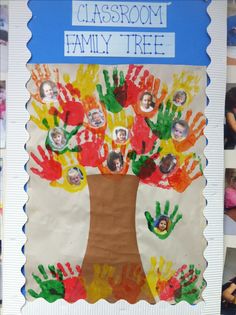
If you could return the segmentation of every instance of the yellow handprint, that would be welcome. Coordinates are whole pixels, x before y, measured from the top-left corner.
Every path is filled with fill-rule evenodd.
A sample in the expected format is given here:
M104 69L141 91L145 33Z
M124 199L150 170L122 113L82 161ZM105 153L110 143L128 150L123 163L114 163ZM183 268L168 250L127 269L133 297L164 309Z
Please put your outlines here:
M114 267L107 265L101 265L95 264L93 268L94 269L93 278L92 282L90 284L86 283L87 300L91 303L93 303L103 298L104 299L108 298L112 293L112 288L110 284L109 283L109 279L111 279L113 275L114 271Z
M170 89L168 89L167 84L164 84L164 87L167 91L170 90L168 94L168 98L179 108L176 110L181 111L190 104L197 93L199 92L200 88L199 84L200 80L200 76L196 75L195 75L191 72L182 71L180 74L175 73L173 76L173 83Z
M147 274L147 281L149 285L151 291L154 297L158 296L163 286L172 276L175 272L175 271L171 269L172 267L172 262L168 261L166 262L164 258L161 255L159 262L157 262L157 258L155 257L151 257L150 259L151 267Z
M71 79L69 74L64 74L63 78L66 83L71 83L75 88L79 89L80 93L80 97L82 101L85 97L93 94L96 89L96 84L98 84L99 80L98 73L99 69L99 65L80 65L77 71L75 81L71 82Z
M171 154L176 157L180 165L184 162L187 157L192 157L193 155L193 153L190 153L186 155L181 152L177 151L174 144L172 139L168 139L170 140L161 140L160 145L160 146L162 149L160 152L160 156L161 158L169 154Z
M67 151L69 152L66 152L62 155L58 155L57 157L57 161L61 164L62 168L62 176L60 180L58 181L54 181L50 183L51 186L56 187L62 188L69 192L76 192L80 191L85 187L87 183L86 174L85 168L81 165L78 164L77 155L77 153Z
M130 129L131 129L133 125L134 119L132 115L127 115L125 109L124 109L118 113L108 113L107 120L108 127L109 131L110 132L105 135L105 140L113 146L113 149L118 147L119 148L125 145L127 147L130 141L129 136Z
M43 130L48 130L53 127L55 126L55 118L53 115L49 114L49 109L47 105L46 104L42 104L38 105L35 101L32 101L31 105L37 115L37 116L31 114L30 116L30 120L35 123L38 127L39 128Z

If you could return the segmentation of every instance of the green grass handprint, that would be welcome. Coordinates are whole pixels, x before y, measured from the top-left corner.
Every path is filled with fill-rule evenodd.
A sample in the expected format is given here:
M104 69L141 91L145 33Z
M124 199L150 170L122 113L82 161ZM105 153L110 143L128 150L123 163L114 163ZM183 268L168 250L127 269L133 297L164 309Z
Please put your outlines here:
M179 120L181 116L181 112L177 111L177 106L174 105L169 101L168 100L164 110L164 104L162 103L159 108L156 123L155 123L151 120L149 118L145 118L145 120L147 124L155 135L159 137L159 139L164 140L168 140L171 136L171 130L174 120Z
M156 217L154 221L154 219L151 215L149 211L145 211L145 216L147 221L149 230L161 239L166 239L171 233L175 227L175 226L182 218L182 214L177 214L179 206L175 205L174 209L170 216L168 216L170 208L170 204L169 201L166 201L165 206L164 213L161 213L161 209L160 202L156 202Z
M38 269L41 274L43 278L44 279L42 279L34 274L32 274L32 275L34 279L40 287L41 291L40 293L36 293L34 290L30 289L29 288L28 292L32 297L37 298L43 298L47 301L51 303L54 302L59 299L63 299L65 291L64 286L62 282L62 274L60 270L56 271L54 267L50 266L48 267L52 278L50 279L45 270L43 266L44 265L40 265L39 264Z

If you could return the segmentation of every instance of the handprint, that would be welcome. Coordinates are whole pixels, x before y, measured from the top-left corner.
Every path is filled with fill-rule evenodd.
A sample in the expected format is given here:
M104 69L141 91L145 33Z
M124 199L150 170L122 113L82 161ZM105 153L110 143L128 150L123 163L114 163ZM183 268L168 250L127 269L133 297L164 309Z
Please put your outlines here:
M116 278L116 280L115 280L111 278L109 281L112 288L114 297L118 300L126 298L125 299L130 303L136 303L141 292L142 288L145 283L145 275L142 270L142 267L138 265L125 265L123 267L121 276Z
M49 114L49 110L47 105L45 104L40 105L40 106L34 101L32 101L31 104L32 107L37 115L38 116L36 116L32 114L30 116L30 120L36 124L38 128L43 129L41 130L46 130L50 129L50 126L53 126L55 122L54 123L55 118L53 115Z
M41 160L33 153L30 154L36 163L40 166L42 170L41 171L33 167L31 168L32 172L44 179L51 181L54 181L60 179L62 175L62 168L60 163L56 159L56 155L51 152L53 151L47 151L48 155L47 156L45 152L41 146L38 146L38 150L42 160Z
M95 264L93 268L94 270L92 283L86 283L87 299L90 303L94 303L100 299L105 299L111 296L112 294L112 288L109 282L109 279L111 279L113 275L114 271L114 267L107 265L101 265Z
M28 290L28 292L32 297L37 298L43 298L47 301L51 303L54 302L59 299L63 299L64 297L65 291L63 283L61 282L62 278L60 271L56 271L49 268L51 279L48 276L43 266L39 264L38 269L40 273L43 278L43 279L34 274L32 274L32 275L34 279L40 287L41 291L38 293L31 289Z
M82 190L87 184L86 172L84 168L81 164L78 163L77 156L78 153L74 152L70 152L66 151L63 155L58 155L58 161L60 164L62 169L62 173L61 178L57 180L51 181L50 185L53 187L63 188L65 190L69 192L77 192Z
M58 83L58 87L60 91L58 98L59 104L61 108L61 110L59 110L53 106L49 111L49 113L53 115L57 115L66 125L75 126L81 125L83 124L84 116L84 110L82 104L78 99L80 97L80 93L78 89L74 88L71 84L67 84L64 88L62 84ZM76 100L77 97L77 102Z
M138 85L141 91L136 97L136 102L131 104L136 114L148 118L150 118L154 116L158 110L159 106L162 102L164 99L166 95L166 90L162 88L160 96L158 96L158 94L160 86L160 79L155 77L153 76L155 75L150 74L148 70L144 70L142 77L140 77Z
M82 166L89 166L96 167L104 162L107 158L108 152L108 148L107 144L104 144L104 140L100 137L97 135L92 133L87 130L83 130L77 134L77 141L78 145L81 149L81 150L78 154L78 159ZM102 152L103 149L103 154Z
M53 81L49 80L51 79L51 72L48 66L49 65L42 65L42 69L38 63L36 66L35 64L35 69L31 71L31 75L32 79L34 82L37 89L37 92L35 93L31 93L31 96L36 100L41 103L44 103L43 99L41 94L43 93L44 94L43 88L43 84L46 83L47 83L50 85L54 85L56 89L56 85ZM53 71L55 75L55 82L57 83L59 80L59 72L57 68L56 67ZM40 90L42 90L41 92L40 94Z
M157 140L157 136L153 133L152 132L146 123L144 117L140 116L136 116L134 122L133 126L131 130L131 138L130 142L133 150L138 154L144 154L150 152L152 149L156 140Z
M86 129L102 136L104 135L107 125L107 114L106 109L105 109L103 104L100 105L97 101L94 96L86 96L83 100L83 107L88 120L88 123L84 121L84 124L83 124Z
M137 97L142 91L142 87L138 84L137 79L138 78L140 73L143 68L142 64L138 66L134 65L129 65L128 71L125 78L125 81L127 89L127 97L124 107L134 104L137 102ZM148 70L145 70L144 75L148 75Z
M64 300L65 300L70 303L74 303L80 299L86 299L86 292L83 279L81 275L81 270L80 266L76 265L76 267L77 275L76 275L71 267L70 263L67 262L65 265L68 271L64 268L62 264L58 263L57 266L58 270L60 270L64 278L60 281L63 283L64 287L65 294L64 295Z
M148 284L153 295L155 298L162 291L166 284L168 280L172 277L175 272L172 268L173 263L170 261L165 261L165 259L161 256L159 261L158 259L158 262L156 257L151 257L150 261L151 265L150 269L147 274L147 278Z
M196 168L200 163L200 161L198 160L193 160L191 164L191 157L187 157L182 165L173 173L168 177L168 181L171 187L177 191L177 192L181 192L185 191L188 186L196 179L200 177L203 173L201 169L194 175L193 174Z
M187 265L184 265L180 267L175 273L167 282L163 283L164 284L159 291L159 294L160 300L170 301L174 300L175 296L175 293L180 289L181 285L181 275L183 272L187 267Z
M206 120L201 112L198 112L193 119L192 123L190 124L188 133L186 137L183 140L179 141L173 138L173 143L175 147L178 152L183 152L194 146L197 141L203 134L204 128L206 124ZM190 110L186 112L185 120L188 125L190 120L192 116L192 111ZM198 126L195 125L199 124L198 125Z
M179 119L182 113L178 112L177 113L177 108L174 104L173 106L170 101L168 101L164 110L164 106L162 103L161 105L158 112L156 123L147 118L145 119L147 124L155 135L159 137L160 139L164 139L166 140L170 138L171 136L171 130L173 122L175 119Z
M156 171L157 167L156 161L159 157L161 149L160 146L153 155L141 155L136 161L136 152L134 151L129 152L128 156L132 162L132 170L134 174L142 180L148 178ZM154 152L155 147L155 143L154 146L151 152L150 153Z
M122 103L123 103L125 98L126 98L125 92L123 92L123 87L125 82L124 77L123 71L120 71L119 75L120 79L118 77L118 71L117 68L113 69L113 85L111 85L110 80L109 74L107 70L103 70L104 77L106 89L106 94L103 94L102 87L101 83L97 85L97 89L99 96L101 102L106 106L107 110L113 113L117 113L121 111L123 108L121 104Z
M107 175L117 174L121 175L125 175L128 171L130 162L130 159L129 152L126 156L126 146L124 145L119 148L121 149L117 149L117 146L113 141L112 146L113 151L110 151L105 162L97 166L102 174Z
M160 202L156 202L156 216L155 221L148 210L145 212L145 216L147 221L149 230L162 240L167 238L171 233L175 227L175 226L182 218L182 214L177 214L179 206L175 205L174 209L170 216L169 215L170 204L169 201L166 201L165 208L163 214L161 213L161 209Z
M194 98L200 90L199 81L200 83L200 76L196 75L192 72L191 71L185 72L187 71L182 71L181 73L177 74L178 73L173 74L173 82L169 93L168 94L170 101L174 101L175 97L178 92L182 92L186 95L185 98L184 102L179 104L178 109L178 111L183 111L183 109L191 104ZM164 89L168 90L167 85L164 85Z
M129 131L133 124L133 116L129 115L127 115L125 109L120 112L116 114L110 113L108 113L107 120L108 126L110 133L111 134L106 133L105 140L111 144L112 144L114 141L118 148L123 145L127 146L129 142ZM125 134L123 138L119 136L119 131L124 132Z
M76 73L76 79L72 82L69 74L64 74L63 78L66 83L70 83L74 86L72 87L79 89L80 93L80 99L83 101L89 96L93 94L96 89L96 84L97 86L99 78L98 74L99 70L99 65L92 64L86 65L81 65L80 64Z
M200 298L201 292L203 288L205 285L205 281L203 280L201 285L199 287L197 284L201 271L195 268L194 265L190 265L188 270L185 274L183 269L181 273L180 284L180 288L175 291L175 300L176 302L185 301L191 304L193 304Z

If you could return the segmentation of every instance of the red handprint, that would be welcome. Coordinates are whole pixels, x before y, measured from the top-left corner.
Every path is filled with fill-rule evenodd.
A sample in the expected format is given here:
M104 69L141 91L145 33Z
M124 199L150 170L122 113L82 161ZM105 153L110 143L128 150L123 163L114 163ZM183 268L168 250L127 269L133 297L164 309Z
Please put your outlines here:
M203 175L201 170L191 177L192 174L200 162L198 160L194 160L190 167L190 162L191 156L187 157L183 165L176 170L176 172L175 172L168 177L168 181L171 187L177 191L178 192L182 192L186 190L186 189L192 182L194 180Z
M133 127L131 130L131 143L132 149L136 151L137 154L144 154L150 152L152 149L156 140L157 140L157 135L153 134L142 116L136 116L134 122Z
M59 104L62 110L62 112L57 109L58 108L52 107L49 112L49 113L53 115L56 115L62 119L66 125L77 126L82 124L84 119L84 110L81 102L77 100L76 102L75 97L80 98L80 93L78 89L73 87L73 85L69 83L64 87L63 85L59 83L57 84L59 91L60 89L60 95L59 93L58 98Z
M49 155L49 157L47 156L41 146L38 146L38 150L41 156L42 160L42 161L33 153L30 154L31 156L34 160L42 169L41 171L35 168L31 167L32 172L44 179L51 181L54 181L60 179L62 175L62 168L60 163L54 159L54 157L52 151L47 151Z
M117 279L117 281L113 281L115 280L111 278L110 277L109 282L113 290L113 294L114 296L117 300L124 299L124 297L130 303L136 303L141 292L142 288L145 283L145 275L142 271L142 267L138 265L131 265L129 266L127 265L122 268L122 273L120 279Z
M78 274L76 275L75 275L73 270L71 267L70 263L67 262L65 265L69 272L69 276L68 274L63 266L59 263L57 264L57 268L61 271L63 275L63 279L62 282L64 286L65 290L64 300L65 300L70 303L74 303L80 299L86 299L87 294L85 288L83 279L81 275L81 270L80 266L76 265L76 270Z
M78 159L80 163L84 166L89 166L96 167L101 164L106 160L108 153L108 148L107 144L104 144L104 139L95 134L92 133L87 130L86 130L79 132L77 135L77 141L78 145L81 149L81 150L78 154ZM101 151L103 148L104 152L102 156Z
M141 87L136 83L137 78L139 75L143 67L142 65L137 66L133 65L129 65L128 71L126 76L125 79L125 85L127 89L127 96L125 104L124 102L124 107L134 104L137 102L137 97L142 91ZM149 73L146 69L144 73L146 76Z
M192 123L189 127L189 131L187 137L181 141L178 141L173 138L173 142L176 150L179 152L183 152L194 146L197 141L203 134L204 128L206 124L206 120L201 112L198 112L193 119ZM190 110L186 112L185 121L189 124L190 119L192 115L192 110ZM199 123L198 127L195 126Z
M171 279L164 283L161 283L161 284L157 282L157 289L159 293L160 300L170 301L174 299L176 291L180 289L181 285L181 280L179 276L187 267L187 265L183 265L182 267L177 270L177 271Z

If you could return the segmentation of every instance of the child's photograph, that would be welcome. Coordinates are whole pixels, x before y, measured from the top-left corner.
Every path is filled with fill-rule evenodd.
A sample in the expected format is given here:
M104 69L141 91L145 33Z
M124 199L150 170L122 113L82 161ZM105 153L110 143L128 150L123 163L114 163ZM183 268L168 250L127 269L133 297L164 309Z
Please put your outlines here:
M67 175L67 179L70 184L73 185L79 186L84 177L83 174L79 168L80 167L73 167L69 169Z
M144 112L151 112L155 107L155 103L154 98L152 94L148 92L144 92L140 97L139 99L140 103L140 109Z
M39 88L39 93L41 98L44 103L55 102L57 99L58 92L56 84L52 81L48 80L43 82L42 83Z
M67 143L66 140L65 134L63 128L59 127L53 127L49 132L49 137L52 149L55 150L59 151L64 149Z
M116 127L113 132L113 138L116 144L125 144L127 141L129 137L129 133L128 129L120 126L121 127Z
M169 217L165 215L161 215L154 223L154 231L159 234L161 235L165 235L168 232L170 223L170 219Z
M236 169L227 168L225 171L225 188L224 209L224 234L229 235L236 235Z
M189 131L189 127L186 121L182 120L177 120L175 121L174 121L172 126L171 133L173 139L177 141L181 141L185 139L188 135Z
M177 160L175 156L171 154L169 154L165 156L161 159L159 166L160 171L164 174L168 174L172 172L175 168L177 164Z
M177 106L182 106L186 103L187 97L187 95L185 91L181 90L178 91L177 90L174 94L173 99L173 104Z
M224 148L227 150L234 150L236 147L236 84L228 83L226 86L225 108L225 115L224 136Z
M223 277L222 293L221 298L221 315L235 315L236 313L236 248L227 247L225 262Z
M120 172L122 170L124 163L123 157L121 153L122 152L112 151L111 151L108 156L107 161L107 165L110 170L111 171L115 173L116 172Z
M88 119L90 126L94 128L98 128L104 126L105 122L105 119L103 113L100 109L94 109L90 111L89 111L88 115Z
M0 148L5 148L6 142L6 81L0 81Z

